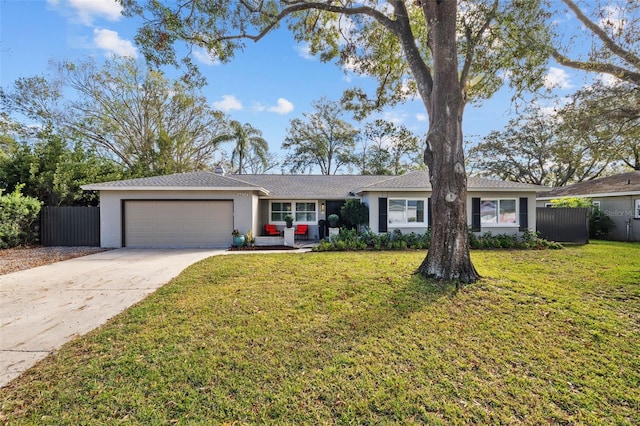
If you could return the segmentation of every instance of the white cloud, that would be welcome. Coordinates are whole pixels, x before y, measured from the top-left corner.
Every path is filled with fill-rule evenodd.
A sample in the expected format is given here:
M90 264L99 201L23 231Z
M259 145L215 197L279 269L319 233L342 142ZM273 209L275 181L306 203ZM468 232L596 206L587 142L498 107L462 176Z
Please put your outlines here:
M200 47L195 47L193 50L193 55L196 59L196 60L205 65L218 65L221 63L217 59L213 58L209 52L205 49Z
M601 73L600 75L599 73L599 79L604 86L607 87L614 87L620 85L623 81L610 74L605 74Z
M114 31L106 29L93 29L94 39L93 39L95 46L112 54L120 56L126 56L134 58L138 58L137 50L130 41L120 38L118 33Z
M381 114L381 118L386 121L390 122L396 125L400 125L404 123L406 121L407 115L405 112L401 111L394 110L392 111L385 111Z
M235 96L231 95L223 95L221 101L213 102L212 105L217 109L226 112L233 110L242 110L243 108L242 104Z
M308 60L315 60L316 58L311 53L311 51L310 44L306 42L305 43L299 44L294 47L300 57L301 57Z
M282 115L288 114L294 110L294 106L291 102L284 98L279 98L277 101L277 105L275 106L270 107L267 109L269 112L273 112Z
M122 7L120 3L114 0L47 0L49 5L57 9L64 8L72 17L72 19L76 20L85 25L92 25L95 18L102 18L111 21L118 21L122 16Z
M549 89L569 89L575 87L570 83L570 78L566 71L560 68L551 67L548 72L544 79L544 86Z
M419 113L416 114L416 119L421 122L429 120L427 114Z

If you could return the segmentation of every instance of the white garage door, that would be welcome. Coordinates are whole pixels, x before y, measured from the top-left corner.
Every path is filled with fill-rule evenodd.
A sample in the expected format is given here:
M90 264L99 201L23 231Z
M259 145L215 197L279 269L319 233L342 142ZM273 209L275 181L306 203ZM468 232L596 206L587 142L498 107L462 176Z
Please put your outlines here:
M158 248L183 247L227 247L232 243L233 217L233 201L191 201L187 200L173 201L127 200L124 206L124 218L125 238L124 245L128 247L154 247Z

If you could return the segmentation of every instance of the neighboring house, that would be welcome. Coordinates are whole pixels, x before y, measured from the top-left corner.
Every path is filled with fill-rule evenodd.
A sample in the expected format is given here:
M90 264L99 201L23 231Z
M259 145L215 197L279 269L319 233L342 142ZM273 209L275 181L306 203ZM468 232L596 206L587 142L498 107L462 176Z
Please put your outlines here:
M316 239L324 235L318 224L333 212L338 214L346 199L359 199L369 206L369 227L376 232L391 232L397 228L404 232L424 233L432 223L430 208L431 189L426 171L418 171L398 176L309 175L226 175L209 172L196 172L85 185L82 189L99 191L101 212L100 227L102 247L227 247L231 244L233 228L246 234L250 229L255 236L261 236L265 224L276 224L279 230L285 227L284 216L292 214L296 224L309 224L309 238ZM533 185L469 177L467 205L469 226L476 232L515 233L528 228L535 230L535 193L547 188Z
M551 200L556 199L578 197L591 199L592 203L615 222L615 228L609 233L608 238L621 241L640 241L640 170L613 176L581 182L570 186L556 188L552 190L538 194L537 207L547 207L551 205Z

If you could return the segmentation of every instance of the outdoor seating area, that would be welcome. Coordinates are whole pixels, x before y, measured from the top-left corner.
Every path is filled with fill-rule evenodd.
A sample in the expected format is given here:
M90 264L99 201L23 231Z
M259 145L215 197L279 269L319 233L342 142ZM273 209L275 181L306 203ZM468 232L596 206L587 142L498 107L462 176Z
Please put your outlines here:
M265 224L264 227L264 232L265 236L281 236L281 232L277 230L276 225L270 224Z
M294 231L294 237L307 240L308 238L308 233L309 229L308 225L304 224L300 224L302 225L297 225Z

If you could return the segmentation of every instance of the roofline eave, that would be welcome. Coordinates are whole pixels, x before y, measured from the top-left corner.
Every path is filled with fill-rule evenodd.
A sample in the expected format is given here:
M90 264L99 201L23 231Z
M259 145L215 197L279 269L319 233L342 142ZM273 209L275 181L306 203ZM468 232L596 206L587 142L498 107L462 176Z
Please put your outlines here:
M208 191L206 192L215 191L257 191L261 195L268 195L270 192L264 188L260 187L195 187L173 186L134 186L112 187L107 187L96 185L82 185L81 189L87 191L91 190L96 191Z

